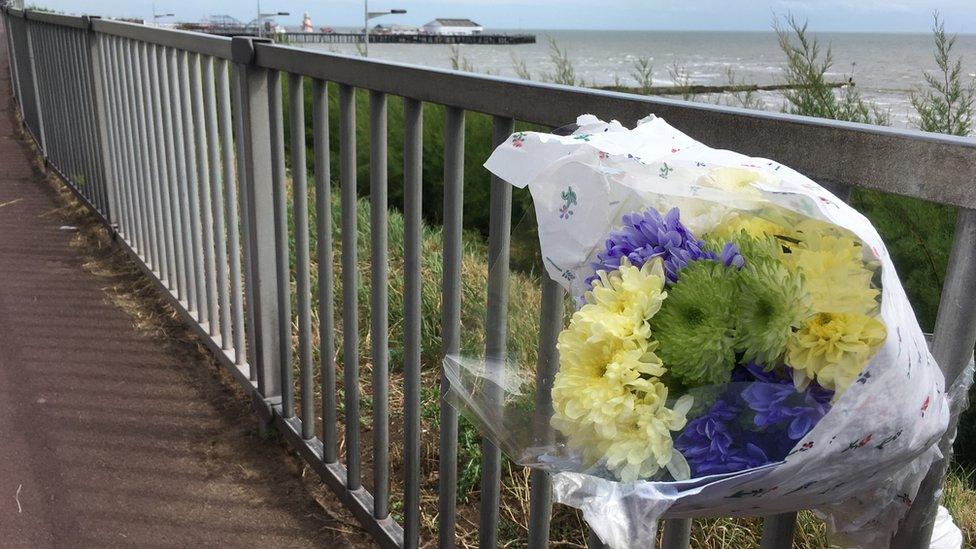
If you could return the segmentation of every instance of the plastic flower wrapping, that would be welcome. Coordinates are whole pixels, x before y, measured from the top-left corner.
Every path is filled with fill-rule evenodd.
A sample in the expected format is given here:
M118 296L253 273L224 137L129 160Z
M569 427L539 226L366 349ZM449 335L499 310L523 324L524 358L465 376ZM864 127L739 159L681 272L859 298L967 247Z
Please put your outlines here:
M805 176L775 162L707 147L652 116L631 129L584 115L572 136L520 132L498 147L485 166L497 176L532 193L543 260L549 277L568 291L570 305L552 357L541 348L539 363L553 360L552 375L541 379L551 392L551 408L538 392L537 364L520 364L502 357L446 356L444 369L452 387L447 397L516 463L553 472L554 501L580 508L597 535L612 547L651 546L659 518L703 516L757 516L814 508L845 545L871 547L885 542L912 501L927 467L940 456L936 444L947 428L949 407L942 374L933 359L879 235L865 218Z

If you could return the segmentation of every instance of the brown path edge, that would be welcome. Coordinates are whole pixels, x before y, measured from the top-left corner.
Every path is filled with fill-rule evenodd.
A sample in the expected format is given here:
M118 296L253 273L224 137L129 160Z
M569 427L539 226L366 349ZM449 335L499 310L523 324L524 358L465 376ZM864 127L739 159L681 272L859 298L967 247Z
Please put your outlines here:
M63 186L58 190L34 164L37 159L19 128L14 107L4 32L0 29L0 462L0 547L159 547L206 546L335 547L367 545L367 538L317 481L303 480L303 466L280 442L260 437L246 397L179 322L124 251L109 240L92 214L84 214Z

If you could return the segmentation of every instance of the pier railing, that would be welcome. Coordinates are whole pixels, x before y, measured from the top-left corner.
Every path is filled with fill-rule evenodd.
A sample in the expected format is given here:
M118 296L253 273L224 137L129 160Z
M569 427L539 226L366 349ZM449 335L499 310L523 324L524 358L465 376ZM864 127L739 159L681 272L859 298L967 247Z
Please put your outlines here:
M711 146L775 159L837 189L858 186L959 207L957 222L932 348L951 385L973 355L976 329L976 140L440 70L283 47L253 38L225 38L100 19L6 9L3 18L16 98L25 126L48 163L105 222L214 355L248 391L262 420L275 426L383 547L420 546L421 437L436 437L439 445L438 546L453 547L456 529L458 418L452 407L441 405L438 433L421 433L420 320L423 105L444 108L442 351L457 352L460 340L462 199L464 195L465 111L475 111L493 116L495 144L510 134L516 120L557 128L584 112L630 124L652 112ZM403 102L405 255L404 342L389 341L387 268L387 106L391 97ZM368 91L371 223L370 358L358 356L356 90ZM501 259L488 277L487 351L505 347L511 186L492 179L489 260ZM391 347L404 376L402 442L402 522L391 517L389 377ZM501 457L489 440L483 445L479 546L496 547ZM935 494L946 472L945 461L932 469L893 546L919 548L931 533ZM544 280L541 295L539 389L545 395L555 367L552 350L560 325L561 288ZM551 504L547 474L532 472L528 546L546 547ZM339 139L340 242L332 243L330 139ZM786 547L792 537L795 513L766 518L762 547ZM687 547L691 520L666 520L664 546ZM360 363L371 364L371 418L360 418ZM333 311L333 245L341 252L342 312ZM313 130L305 135L304 80L311 79ZM363 423L372 435L371 472L363 474ZM310 232L315 231L318 284L312 288ZM291 224L284 133L290 132ZM288 79L289 128L282 113L283 79ZM328 88L338 87L338 112L329 112ZM344 337L339 362L333 334L338 324ZM343 404L337 403L337 361L341 364ZM339 135L329 135L329 117L339 117ZM345 415L343 445L338 434L340 410ZM320 318L318 338L312 335L312 314ZM306 139L312 139L313 158L306 158ZM292 379L292 362L300 364L298 380Z

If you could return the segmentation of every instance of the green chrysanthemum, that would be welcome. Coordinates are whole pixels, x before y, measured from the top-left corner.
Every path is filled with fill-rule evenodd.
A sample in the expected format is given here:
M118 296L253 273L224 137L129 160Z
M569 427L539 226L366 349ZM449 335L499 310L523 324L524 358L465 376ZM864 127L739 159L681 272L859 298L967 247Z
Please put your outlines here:
M727 382L735 363L734 308L737 289L735 272L714 261L697 261L691 263L681 271L681 279L671 287L660 311L652 318L652 332L659 342L657 354L661 357L670 374L688 386L694 386Z
M711 251L719 252L727 242L733 243L747 264L763 261L777 261L782 254L782 244L778 238L774 236L752 237L744 231L740 231L725 239L706 238L706 244Z
M810 314L810 301L800 274L789 269L775 260L754 259L750 262L747 258L747 266L738 273L739 289L737 311L736 338L736 350L743 353L742 359L771 367L777 364L784 352L793 327L799 327L804 319Z

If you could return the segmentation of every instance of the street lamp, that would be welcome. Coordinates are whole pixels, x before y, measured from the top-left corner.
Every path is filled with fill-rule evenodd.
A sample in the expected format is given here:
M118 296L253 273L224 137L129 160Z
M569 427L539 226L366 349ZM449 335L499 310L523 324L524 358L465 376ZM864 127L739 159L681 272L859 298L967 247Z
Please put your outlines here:
M257 0L257 9L256 13L257 17L246 25L244 29L249 28L251 24L257 24L259 38L263 35L263 30L259 24L262 21L279 16L287 16L291 14L288 12L280 11L278 12L262 13L260 0Z
M394 9L386 11L370 12L368 8L368 0L364 0L364 56L368 58L369 32L369 20L378 17L393 14L405 14L408 12L403 9Z
M174 17L176 15L173 13L169 13L161 14L156 12L156 7L154 2L152 6L153 16L153 24L154 26L158 25L158 20L162 18L170 17Z

